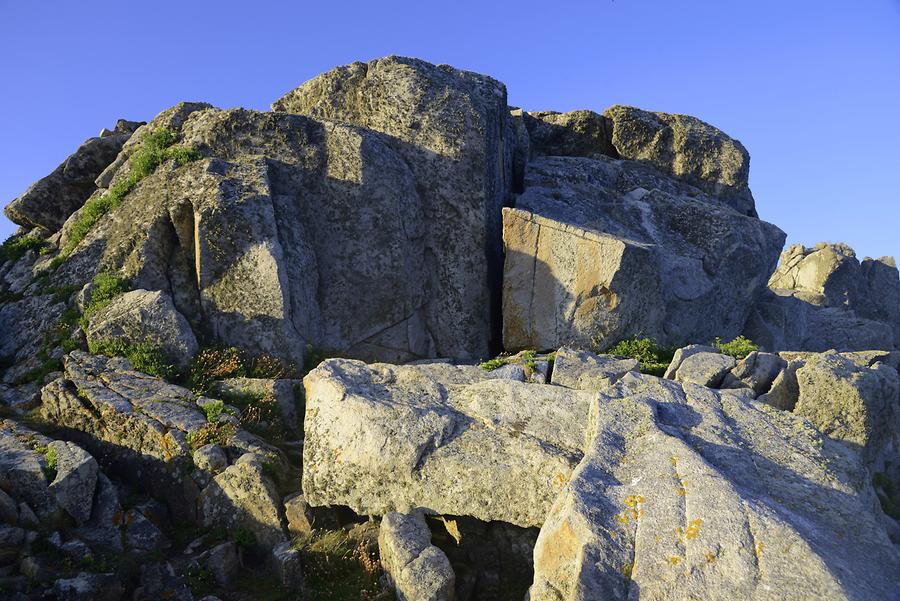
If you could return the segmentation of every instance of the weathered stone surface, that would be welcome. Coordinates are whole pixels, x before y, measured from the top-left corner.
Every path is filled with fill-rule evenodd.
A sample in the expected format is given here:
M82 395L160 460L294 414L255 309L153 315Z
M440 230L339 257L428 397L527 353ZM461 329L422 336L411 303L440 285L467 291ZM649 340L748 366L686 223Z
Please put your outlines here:
M51 440L11 420L0 420L0 487L12 496L14 500L23 503L38 513L40 518L45 519L53 517L58 507L56 500L50 491L45 474L48 466L44 452Z
M800 350L822 352L832 349L837 351L890 350L896 347L900 296L900 279L893 258L867 259L860 264L851 248L843 244L821 243L812 248L794 245L783 251L778 268L769 281L770 291L762 297L748 320L745 330L746 335L768 350Z
M783 410L793 411L799 396L799 386L797 380L796 373L799 368L803 366L804 361L791 359L776 377L772 383L769 391L759 397L759 401L764 402L770 405Z
M450 601L454 599L455 576L447 556L439 549L431 543L431 533L421 513L404 514L389 512L382 519L379 537L379 555L390 585L394 588L399 601Z
M512 146L504 85L491 78L445 66L434 66L418 59L392 57L340 67L312 79L273 103L273 109L351 123L387 134L389 143L410 167L420 193L425 251L433 266L423 274L433 293L422 299L423 318L434 338L437 356L468 357L487 357L492 309L500 301L490 290L501 274L500 212L512 183Z
M877 364L871 368L859 366L840 354L831 352L818 355L811 355L796 372L799 394L793 412L806 418L823 433L860 451L865 463L880 471L886 460L900 447L897 443L900 436L900 416L898 410L900 403L900 378L896 369L882 364Z
M603 115L610 122L612 145L622 158L644 162L721 198L724 203L745 215L756 217L754 202L748 186L750 155L741 143L731 138L716 128L694 117L684 115L645 111L634 107L616 105L606 110Z
M163 599L174 601L193 601L193 596L189 588L176 573L170 562L142 564L141 569L140 586L135 592L133 601L149 601Z
M900 566L900 557L883 530L880 514L874 507L866 470L850 452L817 433L804 419L751 401L688 384L684 385L631 373L620 379L615 399L599 399L592 405L587 453L548 515L535 548L535 579L529 595L532 601L571 599L696 598L781 599L799 597L846 599L893 598L899 587L893 575Z
M215 546L205 553L202 562L205 567L211 574L218 585L225 588L232 584L238 577L241 564L237 546L234 541L228 541Z
M639 370L639 363L636 359L622 358L609 355L598 355L585 351L563 347L557 351L550 383L570 388L586 390L600 390L619 379L626 373Z
M528 134L531 156L575 156L593 158L604 156L618 158L618 153L612 143L612 121L608 118L589 110L577 110L563 113L549 111L541 112L524 112L522 116L523 122Z
M674 379L678 382L695 384L711 388L718 388L729 371L736 366L736 360L732 357L714 352L697 352L689 355L682 360L674 375Z
M45 333L55 324L65 309L65 304L54 301L53 295L29 296L17 301L0 305L0 329L4 334L0 339L0 361L28 364L28 368L40 367L36 357ZM8 370L4 375L4 382L12 383L12 378L8 377L13 370Z
M526 382L526 375L523 366L514 363L510 363L489 371L489 377L492 379L507 379L522 382Z
M713 347L704 345L694 344L677 349L674 354L673 358L664 375L665 379L674 379L678 370L686 359L695 354L704 353L718 353L717 349Z
M568 157L543 157L529 163L523 193L516 199L516 210L504 210L504 238L507 254L504 282L504 345L549 348L566 344L609 346L630 335L649 336L666 345L738 336L764 287L785 237L777 227L734 211L694 187L665 177L649 167L630 161Z
M618 339L640 329L642 323L653 322L653 314L661 315L662 300L651 249L646 246L552 220L528 211L504 208L504 236L506 258L503 290L504 346L510 350L529 348L552 349L568 342L590 343L594 339Z
M305 580L303 569L302 556L300 551L293 548L291 542L284 542L276 545L272 552L272 559L273 567L278 578L279 583L284 590L301 592L304 588Z
M722 385L723 388L732 388L747 387L751 389L755 396L767 393L776 379L787 366L787 362L776 354L754 351L738 362L738 363L725 378Z
M196 401L196 395L189 390L132 370L127 360L93 356L77 350L65 356L65 375L49 384L42 390L41 412L45 419L64 426L71 437L136 484L153 488L155 494L161 495L174 507L182 508L189 517L200 489L208 483L208 471L195 469L189 439L207 428L207 417ZM277 449L237 426L221 434L224 449L235 458L246 452L252 452L269 459L276 470L282 470L284 458Z
M119 601L124 591L118 575L110 573L104 574L82 572L71 578L60 578L54 584L54 591L57 596L58 601Z
M99 469L96 459L76 444L63 441L55 441L48 446L56 456L56 478L48 485L60 506L80 525L87 521L90 517L94 493L96 486Z
M470 515L486 521L501 520L524 526L538 525L581 454L585 418L591 394L555 386L486 379L489 375L478 367L437 364L411 366L367 365L357 361L333 359L324 362L304 379L307 401L303 463L303 492L310 505L347 505L359 514L376 515L422 507L439 514Z
M127 292L113 299L106 307L91 315L87 331L88 345L95 345L107 342L117 342L129 345L140 343L148 343L159 349L166 358L182 368L186 367L199 348L197 341L186 319L176 309L169 294L158 290L152 291L138 289Z
M268 548L272 547L286 540L285 527L281 499L273 483L265 473L262 462L258 456L251 454L245 454L234 464L215 476L212 483L203 490L199 499L201 520L205 526L223 526L230 529L243 528L252 533L258 543Z
M83 204L96 188L94 181L107 166L112 163L136 127L120 120L123 125L115 135L91 138L84 143L49 175L34 183L28 190L5 207L4 213L12 222L27 226L40 226L51 232L57 231L69 216Z
M125 550L122 529L124 525L123 512L116 487L104 474L99 473L92 507L90 511L90 519L74 531L79 538L105 552L116 552L120 553Z

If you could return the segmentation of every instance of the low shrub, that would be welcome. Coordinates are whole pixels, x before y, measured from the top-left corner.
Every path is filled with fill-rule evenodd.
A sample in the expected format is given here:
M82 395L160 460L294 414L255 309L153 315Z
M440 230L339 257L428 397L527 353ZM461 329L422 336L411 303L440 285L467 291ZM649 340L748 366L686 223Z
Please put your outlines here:
M345 530L320 530L306 535L302 535L293 541L294 548L299 550L303 558L304 574L309 592L309 598L318 601L356 601L383 598L384 592L380 579L382 571L377 556L368 549L364 542L353 540Z
M660 346L655 341L647 337L643 338L631 337L620 341L605 351L608 354L635 359L639 361L641 372L649 375L662 376L670 363L674 354L675 349Z
M43 240L30 234L25 235L13 235L6 239L0 246L0 264L9 261L16 261L30 250L40 252L45 245Z
M196 394L206 394L214 381L234 377L246 377L247 373L241 351L234 347L226 348L204 348L192 360L189 373L188 385Z
M88 349L91 354L113 357L123 357L127 359L135 370L143 373L161 378L169 381L177 379L179 375L178 369L162 349L148 342L140 342L129 345L120 339L105 339L92 341L88 344Z
M175 144L178 134L169 128L159 128L144 136L139 146L131 155L130 162L131 171L127 177L119 181L102 194L90 199L83 205L69 231L69 236L65 245L51 264L51 268L55 268L67 258L101 218L119 206L127 194L133 190L139 182L154 172L157 167L168 160L173 160L177 167L199 159L203 156L196 150Z
M751 340L743 336L739 336L724 344L718 336L712 344L720 353L731 356L739 360L744 358L752 352L760 350L758 345L754 344Z
M237 429L235 425L226 421L207 422L201 429L187 433L186 439L191 448L195 450L208 444L216 444L222 446L227 445L229 439L236 433Z
M128 291L130 287L128 280L115 271L108 270L97 274L92 280L93 286L91 293L90 300L85 309L80 321L83 329L87 330L88 323L91 316L107 306L113 299Z

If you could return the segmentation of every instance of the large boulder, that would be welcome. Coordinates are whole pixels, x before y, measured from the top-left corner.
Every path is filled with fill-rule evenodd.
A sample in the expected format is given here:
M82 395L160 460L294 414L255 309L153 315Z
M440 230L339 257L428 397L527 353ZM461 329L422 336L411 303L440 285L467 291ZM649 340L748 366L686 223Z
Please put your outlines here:
M130 291L115 298L104 308L91 315L86 332L89 347L100 346L110 343L132 346L139 343L150 344L166 358L182 368L186 368L199 348L196 338L186 319L176 310L171 298L166 292L139 290Z
M852 249L844 244L820 243L811 248L793 244L782 253L778 268L769 280L769 290L762 296L747 322L745 334L770 351L795 350L822 352L832 349L840 352L866 350L890 350L898 346L900 327L900 278L893 258L865 259L860 263Z
M704 190L744 215L757 217L753 198L748 186L750 156L742 144L716 128L692 116L648 111L629 106L615 105L603 113L610 123L612 145L621 158L647 163L664 172Z
M387 143L409 166L421 198L423 249L417 252L427 257L426 269L420 280L430 292L421 299L422 319L434 338L437 356L483 357L488 355L493 312L499 307L498 282L501 274L500 211L512 186L512 143L505 86L489 77L415 59L394 56L336 68L307 82L274 102L273 109L355 124L386 134Z
M177 309L198 329L197 334L219 344L240 346L252 352L280 356L300 366L307 345L344 355L401 362L441 354L456 356L486 356L490 307L486 272L475 282L469 278L485 269L484 248L492 238L486 231L487 209L450 210L453 201L477 202L474 197L455 188L441 192L448 202L429 214L424 193L436 194L434 181L422 179L429 170L412 171L406 157L388 136L357 127L325 122L295 114L213 109L205 105L179 105L162 113L142 130L177 125L183 145L199 149L208 158L177 168L168 162L138 184L117 209L102 217L51 277L53 285L76 285L87 281L102 265L122 270L136 288L166 291ZM112 187L133 172L128 155L108 179ZM67 245L78 212L62 230L60 245ZM457 174L441 182L471 181L474 177ZM453 232L435 242L436 228ZM460 150L460 160L479 162ZM471 231L474 242L464 242Z
M96 189L95 179L114 161L125 144L140 124L119 119L114 129L106 135L91 138L86 141L49 175L37 181L25 192L5 207L4 213L12 222L29 227L41 227L51 232L57 231L74 211L81 207Z
M631 335L651 336L667 346L738 336L764 287L785 238L776 226L739 213L699 190L639 163L605 158L543 157L529 162L523 193L516 199L516 210L504 210L504 240L507 251L504 291L504 344L508 348L552 348L565 344L608 346Z
M844 448L820 435L802 418L738 397L689 384L681 385L630 372L605 392L615 397L595 399L591 407L586 455L548 514L534 550L535 575L529 598L533 601L569 599L694 598L784 599L789 598L870 599L895 598L900 592L894 573L900 568L900 555L885 533L864 466Z
M883 471L885 461L900 451L900 378L896 368L878 362L871 367L857 365L849 357L833 352L810 355L796 372L798 395L793 411L806 418L823 433L847 444L861 453L867 465L872 465L875 471Z
M306 410L302 484L305 498L312 505L347 505L359 514L382 515L390 511L404 512L421 507L438 514L469 515L485 521L499 520L526 527L538 526L581 455L588 404L593 394L553 386L490 378L479 367L436 364L408 366L369 365L353 360L334 359L323 362L305 378Z

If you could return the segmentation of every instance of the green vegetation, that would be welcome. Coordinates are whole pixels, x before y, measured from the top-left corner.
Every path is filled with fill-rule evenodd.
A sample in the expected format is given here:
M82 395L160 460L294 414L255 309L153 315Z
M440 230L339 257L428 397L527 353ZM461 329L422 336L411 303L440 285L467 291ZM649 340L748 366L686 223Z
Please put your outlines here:
M22 257L27 251L32 250L40 252L45 244L43 240L35 236L30 234L19 236L15 235L8 237L0 246L0 264L9 261L15 261Z
M295 377L297 370L291 365L279 358L264 354L253 356L235 347L213 347L202 349L192 360L187 384L196 394L206 394L214 381L229 378L256 378L275 379Z
M203 406L203 408L208 422L212 423L217 421L219 417L224 412L225 408L224 402L220 400L214 400Z
M128 176L112 185L104 194L90 199L84 204L71 227L68 240L60 253L51 264L51 268L55 268L67 259L78 245L102 217L119 206L127 194L133 190L139 182L154 172L157 167L168 160L173 160L177 167L199 159L202 155L196 150L180 145L175 145L178 134L169 128L159 128L143 136L139 146L130 157L131 170Z
M52 447L47 447L44 452L44 456L46 460L46 464L45 475L50 483L56 478L58 466L58 458L55 449Z
M242 426L247 430L264 438L269 441L280 441L286 438L286 429L277 400L272 394L243 390L238 392L223 392L218 395L239 409L239 419Z
M191 448L195 450L208 444L217 444L221 446L226 445L229 439L236 433L236 429L235 425L229 422L218 421L216 422L208 423L198 430L187 434L186 439Z
M133 368L137 371L167 380L172 380L178 377L178 370L162 349L148 342L141 342L129 345L122 340L107 339L92 341L88 346L91 354L113 357L123 357L129 360Z
M660 346L650 338L642 338L632 337L621 341L606 350L607 354L639 360L641 372L649 375L662 376L670 363L674 354L675 349Z
M188 379L189 386L196 394L206 394L215 380L237 377L246 377L246 371L240 350L234 347L227 348L204 348L192 359Z
M738 336L729 342L723 343L719 337L716 338L713 344L720 353L731 356L739 360L744 358L752 352L759 350L759 347L746 337L742 336Z
M114 298L128 291L130 287L129 281L114 271L103 271L95 276L92 281L93 287L91 291L90 300L81 318L81 325L86 331L89 320L91 316L107 306Z
M379 580L381 569L380 563L377 558L362 541L353 541L345 530L322 530L296 538L293 543L294 548L299 550L303 556L304 573L309 591L309 599L316 601L355 601L382 598L383 590Z
M482 369L486 371L492 371L508 364L510 358L501 356L499 357L482 362L479 366Z

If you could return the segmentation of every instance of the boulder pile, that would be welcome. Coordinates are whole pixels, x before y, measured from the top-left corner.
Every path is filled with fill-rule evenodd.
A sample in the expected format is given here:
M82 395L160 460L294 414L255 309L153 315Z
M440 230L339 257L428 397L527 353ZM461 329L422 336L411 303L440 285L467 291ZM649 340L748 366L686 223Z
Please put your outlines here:
M604 111L532 112L507 105L506 86L488 76L394 56L333 69L282 95L267 112L182 102L145 123L122 120L86 143L4 209L21 228L0 247L0 597L6 599L243 601L257 598L574 601L580 599L898 599L900 592L900 277L892 257L859 260L843 243L784 247L786 233L760 218L749 185L749 154L740 142L695 117L614 106Z

